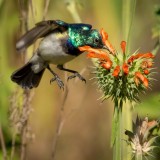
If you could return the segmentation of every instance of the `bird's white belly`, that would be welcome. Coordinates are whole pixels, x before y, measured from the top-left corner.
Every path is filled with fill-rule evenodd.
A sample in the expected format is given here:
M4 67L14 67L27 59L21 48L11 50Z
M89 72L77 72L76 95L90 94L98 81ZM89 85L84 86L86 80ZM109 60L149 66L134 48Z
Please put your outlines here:
M51 35L46 38L41 42L39 47L39 51L38 51L43 60L49 62L49 63L58 64L63 64L75 58L76 57L65 53L62 46L61 47L61 43L55 36L55 35L51 34L53 35Z

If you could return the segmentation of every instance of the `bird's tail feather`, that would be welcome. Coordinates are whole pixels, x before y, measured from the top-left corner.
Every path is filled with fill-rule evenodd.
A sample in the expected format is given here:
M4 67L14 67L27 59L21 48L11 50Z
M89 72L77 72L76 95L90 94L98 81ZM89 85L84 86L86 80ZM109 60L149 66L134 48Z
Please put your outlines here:
M29 62L26 64L21 68L15 71L11 76L11 80L21 86L22 88L27 89L33 89L31 88L36 87L38 86L40 81L45 69L42 70L38 73L34 73L34 72L31 67L33 65Z

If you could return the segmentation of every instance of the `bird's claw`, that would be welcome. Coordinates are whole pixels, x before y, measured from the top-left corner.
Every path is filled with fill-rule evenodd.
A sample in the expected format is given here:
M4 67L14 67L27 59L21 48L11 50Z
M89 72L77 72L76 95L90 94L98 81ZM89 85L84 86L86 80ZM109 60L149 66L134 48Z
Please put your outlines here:
M61 90L61 87L64 91L64 84L62 80L56 75L55 77L50 80L50 84L55 81L56 81L58 85L60 88Z
M77 71L76 73L75 73L72 75L68 77L67 81L76 77L78 77L80 80L85 82L86 83L85 77L84 79Z

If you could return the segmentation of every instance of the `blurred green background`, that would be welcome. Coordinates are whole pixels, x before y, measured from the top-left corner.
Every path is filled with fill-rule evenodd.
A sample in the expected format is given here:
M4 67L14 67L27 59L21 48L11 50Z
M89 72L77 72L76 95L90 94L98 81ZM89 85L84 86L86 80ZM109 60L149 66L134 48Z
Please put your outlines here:
M86 58L86 54L82 54L77 58L67 64L67 67L84 73L82 74L87 80L86 84L78 80L65 81L65 76L64 72L57 70L54 64L52 67L65 82L68 89L67 101L63 104L63 100L66 92L59 89L56 83L50 84L49 82L53 75L46 71L38 88L30 92L33 96L31 103L33 110L30 115L29 122L30 131L33 136L32 140L28 139L28 144L26 150L26 156L28 160L48 160L51 158L53 143L56 133L56 129L61 117L63 124L60 134L57 139L57 143L54 160L103 160L112 160L112 151L110 147L111 127L111 121L113 113L113 107L112 102L108 100L102 103L98 99L101 95L97 88L94 80L89 80L93 75L91 74L92 68L92 64L91 60ZM4 137L9 152L11 144L11 139L13 130L10 124L8 111L11 105L15 91L22 92L20 87L10 81L10 76L14 70L23 65L23 60L22 55L16 52L15 45L16 41L20 36L20 9L18 0L0 0L0 86L0 123L2 126ZM115 48L119 49L122 38L122 0L79 0L77 3L77 10L83 22L92 24L93 28L100 29L103 27L108 34L111 41ZM160 5L159 0L138 0L136 6L136 11L132 27L131 38L131 51L135 52L138 48L142 52L153 51L157 38L153 38L152 28L157 24L157 19L154 13L156 5ZM156 119L160 117L160 87L159 83L160 79L159 72L160 60L160 54L157 54L155 61L155 70L157 73L153 76L158 81L153 81L151 89L148 90L147 94L142 96L142 103L135 107L134 114L138 113L143 116L148 116ZM60 19L72 23L74 22L71 15L68 11L64 0L51 0L49 6L46 19ZM29 0L33 7L33 11L29 6L29 29L33 26L35 22L41 21L44 12L45 0ZM27 57L31 57L33 48L30 47ZM63 111L61 109L63 105Z

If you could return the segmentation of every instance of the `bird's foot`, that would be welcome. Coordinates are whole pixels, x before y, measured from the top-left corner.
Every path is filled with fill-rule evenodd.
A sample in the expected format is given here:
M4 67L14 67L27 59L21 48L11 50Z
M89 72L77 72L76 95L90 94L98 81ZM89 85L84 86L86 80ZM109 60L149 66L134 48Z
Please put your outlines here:
M74 74L68 77L67 81L76 77L78 77L78 78L86 83L85 77L84 79L78 72L75 72Z
M55 81L56 81L58 85L60 88L61 90L61 87L64 91L64 84L62 80L57 76L59 75L55 75L54 78L53 77L50 81L50 84Z

